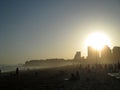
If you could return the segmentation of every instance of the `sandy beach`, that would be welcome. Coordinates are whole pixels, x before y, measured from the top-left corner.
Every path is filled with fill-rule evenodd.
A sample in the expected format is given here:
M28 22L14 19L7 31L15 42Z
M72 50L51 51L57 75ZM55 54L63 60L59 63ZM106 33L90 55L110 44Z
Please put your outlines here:
M120 88L119 83L120 85L120 80L118 80L107 75L108 71L104 68L101 67L95 68L84 67L84 68L78 65L79 66L67 66L54 68L46 69L28 70L23 71L25 70L19 71L19 72L17 75L16 72L11 72L5 73L0 75L0 90L119 90Z

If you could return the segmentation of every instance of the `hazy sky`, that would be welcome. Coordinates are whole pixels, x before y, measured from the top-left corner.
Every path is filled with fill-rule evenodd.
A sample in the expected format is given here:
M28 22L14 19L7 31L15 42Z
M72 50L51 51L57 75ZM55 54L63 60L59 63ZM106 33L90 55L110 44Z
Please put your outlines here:
M86 55L87 51L84 47L84 42L88 35L93 32L101 32L109 36L112 43L112 46L120 46L120 37L119 39L120 33L120 1L118 0L0 0L0 64L8 64L23 63L27 60L34 59L58 58L63 58L68 59L73 57L76 51L81 51L82 55Z

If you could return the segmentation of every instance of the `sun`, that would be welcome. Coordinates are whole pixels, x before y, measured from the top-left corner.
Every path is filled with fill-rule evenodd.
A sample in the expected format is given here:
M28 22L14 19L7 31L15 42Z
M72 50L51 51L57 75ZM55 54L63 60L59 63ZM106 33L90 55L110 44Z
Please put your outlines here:
M110 45L110 40L107 35L104 34L99 32L95 32L95 33L90 34L87 38L85 42L85 45L86 47L91 46L96 49L99 50L100 50L106 45L110 46L108 45Z

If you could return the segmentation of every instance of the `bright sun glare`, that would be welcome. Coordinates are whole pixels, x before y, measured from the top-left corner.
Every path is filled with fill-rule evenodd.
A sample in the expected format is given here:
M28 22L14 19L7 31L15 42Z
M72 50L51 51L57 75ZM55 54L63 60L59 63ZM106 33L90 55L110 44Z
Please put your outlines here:
M110 43L110 39L107 37L108 36L102 33L96 32L97 33L93 33L89 35L85 42L85 45L86 47L91 46L96 49L99 50L100 50L106 45L108 45L109 47Z

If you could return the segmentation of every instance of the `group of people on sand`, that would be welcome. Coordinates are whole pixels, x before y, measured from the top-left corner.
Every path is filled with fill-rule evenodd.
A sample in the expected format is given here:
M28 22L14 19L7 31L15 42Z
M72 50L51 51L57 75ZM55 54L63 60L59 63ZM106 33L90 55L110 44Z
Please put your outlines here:
M80 78L79 71L76 71L75 75L74 73L71 73L70 81L71 80L79 80Z

